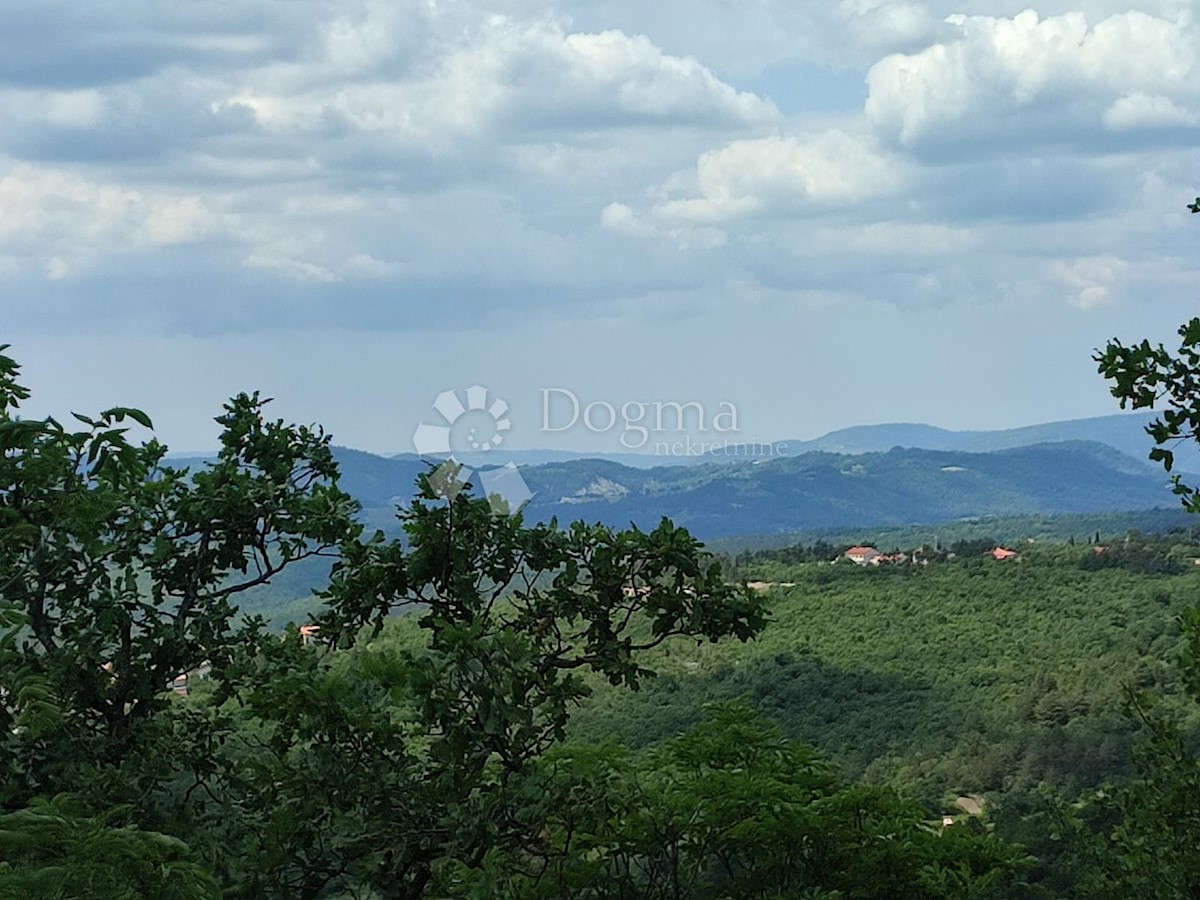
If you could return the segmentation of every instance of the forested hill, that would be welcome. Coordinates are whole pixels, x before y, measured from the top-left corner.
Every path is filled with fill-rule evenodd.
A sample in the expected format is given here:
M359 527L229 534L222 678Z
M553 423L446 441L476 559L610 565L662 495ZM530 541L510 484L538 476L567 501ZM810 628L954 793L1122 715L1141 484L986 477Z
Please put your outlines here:
M618 527L655 525L665 515L703 539L828 529L929 524L971 517L1103 512L1171 508L1178 505L1161 470L1099 443L1065 441L984 453L895 448L886 452L851 454L815 452L766 460L642 468L602 459L582 459L520 467L534 495L525 515L528 520L599 521ZM372 524L388 525L397 504L412 496L414 480L428 465L414 454L389 458L338 447L343 487L362 503ZM203 462L197 458L171 462L194 465Z
M600 520L615 525L649 525L665 515L702 538L847 526L889 525L938 522L973 516L1094 512L1176 506L1176 502L1162 472L1098 443L1062 442L987 453L972 453L903 449L851 456L819 452L755 463L642 470L599 461L559 463L522 470L528 483L537 492L528 514L540 518Z
M1060 442L986 453L901 449L857 455L814 453L755 462L634 468L610 460L582 459L520 468L534 495L526 518L599 521L623 527L631 522L652 527L663 515L690 529L701 539L843 527L888 526L938 522L980 516L1102 512L1178 506L1161 471L1094 442ZM414 478L427 465L415 456L388 458L339 448L344 487L361 501L373 522L386 522L398 501L411 496Z

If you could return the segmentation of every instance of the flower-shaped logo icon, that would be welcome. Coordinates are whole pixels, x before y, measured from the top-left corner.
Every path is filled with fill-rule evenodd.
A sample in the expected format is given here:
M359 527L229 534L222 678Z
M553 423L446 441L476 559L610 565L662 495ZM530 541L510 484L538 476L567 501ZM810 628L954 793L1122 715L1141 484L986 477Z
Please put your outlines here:
M476 474L495 514L507 514L517 511L528 502L532 494L516 466L511 461L504 465L479 467L477 471L463 464L454 454L467 452L488 453L500 447L511 427L508 417L508 404L498 397L489 402L489 391L481 385L474 385L462 391L447 390L438 394L432 407L441 417L441 424L420 423L413 435L414 448L421 456L438 460L439 464L430 481L443 496L453 498Z

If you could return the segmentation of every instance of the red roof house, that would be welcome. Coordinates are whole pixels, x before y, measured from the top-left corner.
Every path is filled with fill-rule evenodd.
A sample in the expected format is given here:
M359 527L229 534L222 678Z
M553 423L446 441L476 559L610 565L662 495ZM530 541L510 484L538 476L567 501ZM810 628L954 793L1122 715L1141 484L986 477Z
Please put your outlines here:
M848 559L860 565L865 565L872 562L882 555L876 548L868 546L858 546L849 548L844 555Z

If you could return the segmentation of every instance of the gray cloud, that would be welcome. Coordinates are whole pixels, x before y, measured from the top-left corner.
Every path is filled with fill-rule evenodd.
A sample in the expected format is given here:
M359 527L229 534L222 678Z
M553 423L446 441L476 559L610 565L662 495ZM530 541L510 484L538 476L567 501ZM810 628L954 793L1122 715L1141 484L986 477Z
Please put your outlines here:
M1172 2L1144 2L1137 16L1103 2L1047 4L1032 24L1020 5L919 3L902 0L744 4L608 3L511 3L490 12L473 3L210 3L13 7L0 41L0 305L6 325L28 331L119 328L176 335L265 334L327 329L462 332L551 321L583 329L614 320L661 329L680 319L710 322L714 348L740 309L935 310L1037 303L1073 316L1114 316L1150 283L1179 292L1187 270L1187 233L1171 211L1195 189L1196 30ZM1061 48L1039 33L1051 16L1069 40ZM944 21L956 12L986 18Z

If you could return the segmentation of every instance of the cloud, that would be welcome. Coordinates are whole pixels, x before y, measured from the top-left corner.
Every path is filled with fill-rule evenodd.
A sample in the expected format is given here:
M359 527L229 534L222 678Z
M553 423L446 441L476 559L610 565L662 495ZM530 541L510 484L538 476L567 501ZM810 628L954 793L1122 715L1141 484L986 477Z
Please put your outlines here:
M614 201L601 210L600 219L602 226L616 233L632 237L649 237L654 236L659 232L649 223L644 221L628 205Z
M1192 126L1200 124L1200 113L1182 108L1168 98L1160 95L1151 95L1140 92L1135 92L1115 100L1102 114L1102 120L1107 127L1115 131L1122 131L1143 128L1156 128L1177 125Z
M887 53L917 50L939 37L947 29L940 19L962 6L956 5L939 14L932 11L929 3L892 0L755 0L751 3L732 3L727 0L657 0L653 4L637 0L577 0L559 5L579 29L591 30L619 27L627 33L646 33L673 53L694 56L720 72L736 78L752 77L795 61L841 69L865 67Z
M13 163L0 176L0 255L23 267L43 267L48 277L55 280L84 271L97 257L109 254L119 255L196 242L222 227L221 217L199 196L152 188L135 188L119 184L96 182L65 170Z
M1089 140L1089 133L1101 128L1152 127L1189 120L1200 103L1199 34L1187 19L1172 20L1134 11L1110 16L1090 25L1084 13L1074 12L1043 18L1030 9L1009 18L953 15L946 20L959 32L956 39L935 44L915 54L888 56L872 66L867 75L869 94L864 111L876 132L904 147L958 140L985 144L999 135L1019 138L1024 143Z
M673 179L674 183L690 182L693 196L665 200L654 207L654 215L666 221L701 224L715 224L754 216L852 205L867 199L897 192L904 184L910 172L905 161L878 149L869 138L834 130L801 137L773 137L736 141L701 155L697 161L694 176Z
M673 243L681 250L701 249L710 250L726 244L726 233L718 228L695 225L663 222L661 217L654 220L643 217L626 204L614 202L601 209L600 220L602 227L612 232L626 237L662 239Z
M287 6L251 0L224 11L207 4L71 8L51 0L13 14L0 37L0 203L0 276L9 292L30 298L20 316L25 323L156 322L185 333L311 327L335 318L348 328L413 327L548 315L565 321L636 314L668 296L673 309L716 310L721 289L742 301L784 293L908 307L1011 299L1016 281L1039 297L1081 296L1050 263L1119 255L1136 267L1170 241L1161 209L1194 172L1197 99L1192 26L1174 0L1143 0L1139 14L1116 9L1117 0L1054 0L1037 16L1006 0L987 6L991 16L952 15L982 5L910 0L635 2L631 0L511 0L491 8L469 0L299 0ZM1147 172L1162 172L1155 196L1138 193ZM1176 272L1185 253L1172 249L1167 267Z
M294 247L287 242L281 242L279 246L261 248L249 254L243 261L243 265L249 268L265 270L294 281L328 284L340 281L341 277L336 272L317 264L297 257Z
M250 88L229 98L228 102L251 109L260 124L276 129L311 130L327 120L342 120L362 132L386 132L403 141L440 141L489 133L509 134L542 129L590 129L664 122L706 126L768 124L780 118L775 106L751 93L736 90L694 59L666 54L645 37L611 29L597 33L568 32L557 20L517 21L493 15L479 34L442 56L428 75L394 79L366 78L358 82L291 93L262 91Z
M1049 276L1068 291L1067 299L1070 304L1082 310L1089 310L1115 302L1115 290L1128 268L1126 261L1113 256L1095 256L1066 261L1055 261L1050 264Z
M849 27L856 45L866 50L888 52L902 47L916 45L940 31L940 25L926 4L899 0L841 0L836 7L837 14Z
M152 76L177 66L197 73L242 68L297 54L313 21L320 21L322 3L311 0L295 0L286 6L255 0L217 8L204 4L164 3L153 0L132 0L118 8L101 4L78 4L65 0L48 0L34 4L6 4L0 39L0 81L25 88L75 89L127 82Z
M941 224L887 221L883 221L860 225L816 228L811 234L803 249L808 255L856 255L874 258L899 256L912 258L945 256L956 257L979 246L983 239L978 230Z

